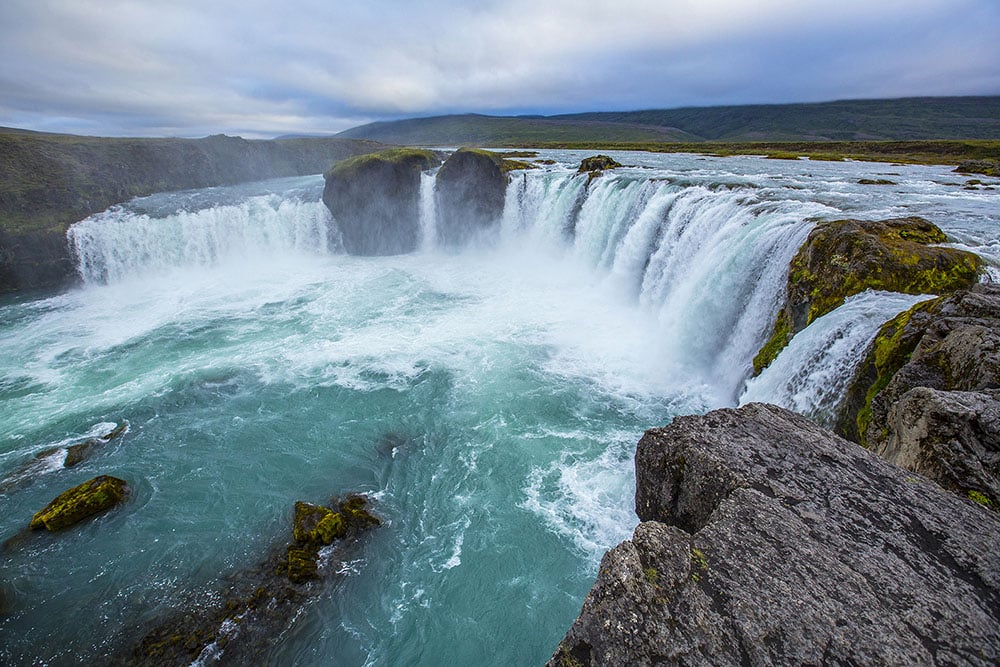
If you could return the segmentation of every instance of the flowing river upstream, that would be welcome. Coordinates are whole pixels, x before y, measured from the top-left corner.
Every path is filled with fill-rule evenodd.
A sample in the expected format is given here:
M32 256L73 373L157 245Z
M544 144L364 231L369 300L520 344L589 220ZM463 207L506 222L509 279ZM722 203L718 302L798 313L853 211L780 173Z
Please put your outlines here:
M321 201L322 175L143 197L81 221L68 232L83 283L67 292L0 299L0 477L15 482L1 492L0 540L8 540L0 568L0 663L70 665L127 650L151 624L173 611L214 602L228 579L261 562L268 549L287 540L294 501L325 502L333 495L365 492L382 520L320 596L308 600L272 644L263 662L286 665L523 665L544 663L579 611L605 550L630 536L635 526L633 451L644 430L683 415L752 400L776 402L823 421L879 325L924 297L871 292L857 296L801 333L764 374L751 380L751 359L768 336L784 292L788 263L818 219L923 216L941 227L958 246L981 254L1000 277L1000 187L970 186L947 167L612 152L626 166L589 181L574 169L586 152L541 151L556 164L513 173L495 239L458 251L436 247L433 175L425 173L420 213L424 239L419 253L360 258L342 253L336 222ZM22 534L33 514L63 490L101 473L126 479L134 491L126 506L59 535ZM30 480L14 478L40 452L105 433L125 419L129 430L76 467L36 469ZM860 179L886 179L892 184L863 185Z

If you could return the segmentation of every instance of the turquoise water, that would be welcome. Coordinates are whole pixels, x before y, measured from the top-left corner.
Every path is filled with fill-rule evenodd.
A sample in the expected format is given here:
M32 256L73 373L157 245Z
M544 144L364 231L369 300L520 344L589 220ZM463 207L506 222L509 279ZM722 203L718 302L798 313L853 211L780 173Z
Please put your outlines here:
M126 419L130 430L75 468L47 470L28 485L1 495L0 539L18 538L3 552L0 659L9 664L69 664L114 653L136 641L144 628L175 609L216 600L225 578L256 565L271 546L287 542L293 503L356 491L370 494L385 524L369 536L336 583L305 605L261 660L270 664L538 664L545 661L578 612L604 551L632 534L633 448L644 430L678 415L736 403L755 347L767 333L788 260L817 217L923 213L987 256L998 244L995 191L963 192L943 168L906 167L898 189L870 190L853 183L882 166L615 154L632 168L592 186L583 202L578 178L560 164L512 183L501 231L494 243L450 255L433 249L400 257L358 258L338 253L336 226L319 202L320 176L146 198L86 221L73 232L89 283L65 293L0 301L0 476L8 476L43 449L72 444ZM100 473L126 478L134 492L127 506L59 535L19 535L34 513L60 492ZM576 153L553 153L568 165Z

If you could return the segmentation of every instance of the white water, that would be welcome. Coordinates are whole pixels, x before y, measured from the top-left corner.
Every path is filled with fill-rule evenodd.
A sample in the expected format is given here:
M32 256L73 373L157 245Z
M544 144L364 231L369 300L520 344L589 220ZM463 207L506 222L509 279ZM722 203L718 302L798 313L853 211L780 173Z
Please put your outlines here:
M842 306L818 319L796 335L770 366L749 382L740 400L741 404L758 401L774 403L803 414L826 426L831 426L838 400L844 395L856 368L879 329L886 321L930 296L915 296L870 290L849 298Z
M614 157L629 166L589 182L572 169L583 153L549 152L561 165L513 176L496 247L445 253L436 250L433 178L421 179L422 251L407 256L364 258L341 254L336 225L320 203L321 177L154 196L123 205L75 225L71 234L86 286L36 301L0 302L0 478L45 448L75 443L98 425L128 418L133 428L121 440L70 471L53 469L4 500L3 538L16 534L28 516L68 486L105 472L128 478L137 491L130 505L57 540L32 541L1 564L11 612L0 618L0 662L66 664L104 655L134 636L134 623L180 606L185 598L212 599L221 577L252 567L268 547L285 539L291 504L347 491L369 492L386 521L345 570L346 578L298 614L262 661L274 664L539 664L547 658L577 612L604 550L629 536L634 525L632 455L643 430L682 414L736 404L756 350L769 333L789 259L817 218L924 215L985 257L1000 244L1000 209L995 191L968 192L942 168L881 166L619 153ZM869 292L811 325L741 397L777 401L822 418L830 396L879 324L917 298ZM861 187L857 178L887 175L901 185Z

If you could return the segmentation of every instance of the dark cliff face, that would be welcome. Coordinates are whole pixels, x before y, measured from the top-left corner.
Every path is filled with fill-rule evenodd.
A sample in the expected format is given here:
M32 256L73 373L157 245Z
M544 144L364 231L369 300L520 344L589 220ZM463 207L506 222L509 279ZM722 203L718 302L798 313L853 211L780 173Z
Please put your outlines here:
M1000 656L1000 552L1000 515L944 492L932 482L904 470L782 408L760 404L675 419L670 426L649 431L638 444L636 509L641 521L632 538L607 553L581 612L548 665L652 665L949 664L994 665Z
M65 238L65 230L75 222L123 201L155 192L233 184L241 182L322 172L332 161L378 148L374 142L333 139L301 139L253 141L219 135L202 139L128 139L0 132L0 292L65 285L74 278L73 264Z
M436 177L436 193L438 224L438 242L445 246L461 246L498 226L504 208L507 180L503 167L503 161L500 156L486 151L467 149L460 149L450 156L442 166Z
M362 155L339 162L327 172L323 200L337 221L345 250L352 255L390 255L414 252L420 244L419 197L421 172L437 165L439 161L433 152L415 149L394 149L368 155Z

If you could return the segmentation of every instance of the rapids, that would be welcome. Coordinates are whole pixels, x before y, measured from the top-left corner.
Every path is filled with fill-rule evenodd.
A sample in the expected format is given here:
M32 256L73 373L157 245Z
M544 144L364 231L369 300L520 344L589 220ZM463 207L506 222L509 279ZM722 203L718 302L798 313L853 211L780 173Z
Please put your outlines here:
M214 600L225 578L260 562L263 551L286 540L293 503L353 491L369 493L386 524L374 531L339 580L301 610L261 660L269 664L328 665L542 664L577 614L605 550L629 536L634 527L632 457L641 432L681 414L766 399L823 419L847 372L881 323L920 299L884 293L861 294L801 333L764 374L748 383L753 356L770 331L790 259L817 219L922 215L995 264L1000 258L1000 196L996 190L964 190L962 178L941 167L613 153L626 167L589 182L574 170L584 152L546 151L556 165L513 174L495 237L457 253L436 248L433 176L425 173L421 186L421 252L371 259L342 254L335 222L321 203L321 175L145 197L74 224L69 233L83 286L60 294L5 297L0 303L0 477L7 477L42 450L72 444L127 418L130 431L75 468L46 467L29 486L4 494L0 538L12 539L0 568L0 660L8 664L73 664L119 651L170 610ZM17 536L33 514L58 493L102 472L128 479L135 491L128 506L60 535ZM879 176L898 185L863 186L856 181Z

